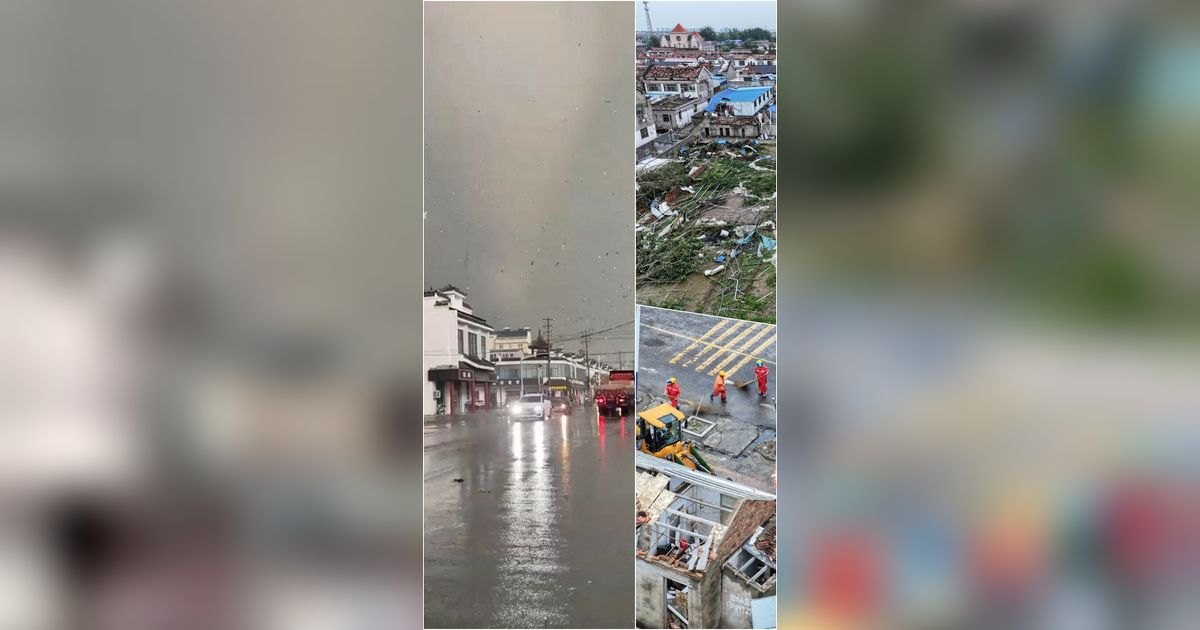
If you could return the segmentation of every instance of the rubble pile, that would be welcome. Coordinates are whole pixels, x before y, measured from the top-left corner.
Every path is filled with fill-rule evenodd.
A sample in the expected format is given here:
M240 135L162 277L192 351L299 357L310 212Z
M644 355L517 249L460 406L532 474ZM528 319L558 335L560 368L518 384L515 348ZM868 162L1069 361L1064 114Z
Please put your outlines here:
M681 158L639 172L637 179L637 287L685 282L696 276L708 283L690 304L660 304L665 306L738 318L774 322L773 298L777 257L775 160L772 147L753 141L738 144L721 139L681 150Z

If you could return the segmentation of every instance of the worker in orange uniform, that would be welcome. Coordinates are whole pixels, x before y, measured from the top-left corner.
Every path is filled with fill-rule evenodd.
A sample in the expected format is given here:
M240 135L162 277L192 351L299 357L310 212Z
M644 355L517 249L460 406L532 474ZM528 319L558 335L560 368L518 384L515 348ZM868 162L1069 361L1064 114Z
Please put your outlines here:
M762 360L757 360L754 371L757 381L760 397L765 397L767 394L767 380L769 371Z
M665 392L669 399L671 405L677 409L679 408L678 399L682 390L680 388L677 384L675 376L668 379Z
M710 402L712 402L715 397L719 395L722 403L726 403L726 388L725 381L726 373L723 371L719 371L714 383L712 392L710 395Z

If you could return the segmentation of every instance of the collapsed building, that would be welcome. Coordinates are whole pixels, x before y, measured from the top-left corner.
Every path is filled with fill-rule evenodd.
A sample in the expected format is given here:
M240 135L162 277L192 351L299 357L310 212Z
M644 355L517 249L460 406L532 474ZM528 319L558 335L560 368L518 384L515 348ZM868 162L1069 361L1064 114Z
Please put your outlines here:
M770 85L752 87L728 88L714 95L703 112L696 115L700 131L704 137L749 138L767 137L772 135L772 117L769 108L774 102L774 87Z
M634 454L637 471L635 494L636 512L646 515L637 526L635 545L635 621L640 628L774 628L776 612L776 503L774 495L640 452Z

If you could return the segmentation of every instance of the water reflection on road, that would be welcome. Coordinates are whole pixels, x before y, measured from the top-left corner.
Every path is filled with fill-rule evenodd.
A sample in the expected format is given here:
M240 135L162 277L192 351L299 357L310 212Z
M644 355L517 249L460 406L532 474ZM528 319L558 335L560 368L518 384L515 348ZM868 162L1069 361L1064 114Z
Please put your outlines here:
M495 411L427 420L424 429L426 626L436 627L631 627L633 563L628 553L631 517L627 518L633 477L630 419L613 418L599 420L591 408L545 420L512 420Z

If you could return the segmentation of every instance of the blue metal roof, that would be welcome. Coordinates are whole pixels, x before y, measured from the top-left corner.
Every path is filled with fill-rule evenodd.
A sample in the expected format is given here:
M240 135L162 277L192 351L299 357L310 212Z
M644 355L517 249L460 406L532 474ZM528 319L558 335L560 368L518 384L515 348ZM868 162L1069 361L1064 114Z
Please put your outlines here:
M771 90L771 86L760 86L762 87L738 88L728 88L718 93L711 98L706 108L706 111L715 111L716 105L721 102L727 100L731 102L752 102Z

